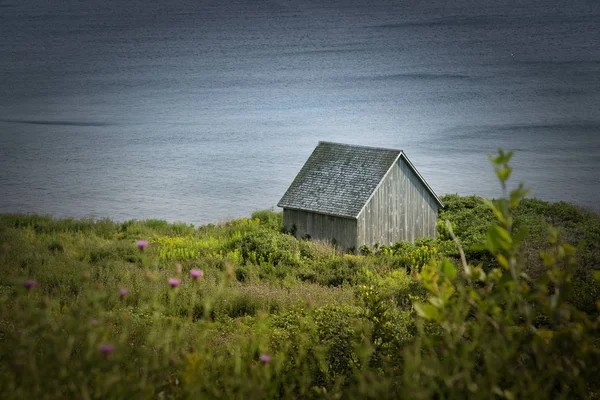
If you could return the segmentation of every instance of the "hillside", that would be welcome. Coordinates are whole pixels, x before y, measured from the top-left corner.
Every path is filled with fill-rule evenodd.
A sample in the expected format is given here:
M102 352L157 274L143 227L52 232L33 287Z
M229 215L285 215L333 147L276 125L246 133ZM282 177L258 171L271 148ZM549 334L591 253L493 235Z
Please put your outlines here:
M0 225L0 389L8 398L119 398L142 397L179 398L334 398L529 397L599 397L599 287L593 276L600 268L600 220L597 214L566 204L523 198L518 206L500 210L498 216L482 198L447 195L442 199L447 206L440 214L439 239L423 239L414 244L400 242L392 246L363 247L358 255L342 254L326 243L299 241L282 231L282 214L267 210L222 224L197 227L155 220L123 222L61 219L35 215L1 215ZM444 221L448 220L470 263L465 267ZM519 239L522 227L529 228L523 240Z

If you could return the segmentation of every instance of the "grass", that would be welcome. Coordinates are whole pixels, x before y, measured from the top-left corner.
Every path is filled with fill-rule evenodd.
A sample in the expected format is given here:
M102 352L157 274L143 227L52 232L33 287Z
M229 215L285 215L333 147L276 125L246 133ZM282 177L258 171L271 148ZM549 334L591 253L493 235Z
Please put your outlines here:
M475 397L532 395L509 374L499 371L497 379L481 362L487 362L486 336L492 346L519 343L517 351L552 364L542 353L553 355L560 370L511 359L515 353L494 353L499 366L509 360L515 372L527 367L546 372L526 384L541 397L599 397L598 381L588 377L598 370L598 303L600 289L593 276L600 268L600 221L597 214L565 203L551 203L525 198L513 212L515 231L524 226L530 231L523 242L515 245L515 256L529 280L522 282L530 289L552 277L539 292L528 292L526 304L535 304L568 280L569 289L553 300L570 317L557 324L540 304L534 327L564 338L562 351L548 338L545 346L527 335L520 307L512 320L507 315L501 324L510 332L499 336L483 321L499 319L495 303L476 303L513 278L506 276L492 285L490 279L502 271L502 251L481 247L490 240L489 226L502 226L481 198L446 195L439 221L449 220L479 278L464 287L465 298L487 287L468 304L458 303L456 295L473 276L443 280L462 269L456 246L442 223L439 238L361 250L362 255L346 255L326 243L299 241L282 232L282 214L267 210L219 225L195 226L158 220L128 221L56 219L37 215L0 215L0 390L5 398L119 398L142 397L179 398L368 398ZM575 355L564 355L572 334L578 335L582 349ZM570 265L565 261L571 247L559 247L566 241L578 247ZM470 362L475 375L449 370ZM558 237L548 243L547 234L550 226L558 227ZM462 327L462 341L449 341L457 331L448 327ZM199 279L190 275L192 268L204 271ZM504 291L494 297L505 308ZM148 240L149 246L140 250L137 240ZM538 254L547 248L553 249L544 260ZM482 358L464 347L469 342ZM472 313L458 320L458 310ZM36 286L25 288L25 282L33 280ZM179 284L173 288L168 279L177 279ZM442 288L454 287L444 296Z

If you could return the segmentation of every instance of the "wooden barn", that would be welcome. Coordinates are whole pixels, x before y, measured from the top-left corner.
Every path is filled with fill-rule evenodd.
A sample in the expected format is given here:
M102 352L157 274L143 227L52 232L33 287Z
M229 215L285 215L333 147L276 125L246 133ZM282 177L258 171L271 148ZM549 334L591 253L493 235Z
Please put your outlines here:
M283 210L285 228L299 238L307 237L329 241L345 249L359 249L361 245L390 244L402 240L412 242L419 237L436 237L438 209L444 205L402 150L369 147L326 142L319 143L278 204Z

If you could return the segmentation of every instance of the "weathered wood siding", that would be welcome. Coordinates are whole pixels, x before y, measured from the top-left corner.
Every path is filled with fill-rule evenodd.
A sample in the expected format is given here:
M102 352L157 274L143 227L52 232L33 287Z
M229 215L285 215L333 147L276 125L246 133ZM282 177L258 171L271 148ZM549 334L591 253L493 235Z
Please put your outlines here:
M308 234L314 240L323 240L335 243L345 250L351 248L356 248L357 221L355 219L345 218L311 212L287 209L284 209L284 225L287 231L292 230L294 225L296 232L295 236L300 239L304 237Z
M402 240L413 242L419 237L436 237L437 233L438 203L403 158L401 156L395 165L389 172L359 215L357 223L358 237L358 247L363 244L390 244Z

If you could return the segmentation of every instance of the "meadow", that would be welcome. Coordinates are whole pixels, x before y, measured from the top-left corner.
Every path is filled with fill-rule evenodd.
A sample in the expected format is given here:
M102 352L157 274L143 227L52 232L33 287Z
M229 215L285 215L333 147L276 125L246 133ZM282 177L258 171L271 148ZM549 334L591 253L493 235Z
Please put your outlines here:
M345 254L327 243L299 240L283 231L282 214L271 210L257 211L251 217L201 227L157 220L129 221L56 219L38 215L0 215L0 391L3 399L120 398L374 398L600 398L600 219L598 214L564 203L551 203L527 198L523 186L508 191L510 153L500 153L492 161L506 196L492 201L474 196L444 195L445 208L439 213L438 238L360 248L356 254Z

